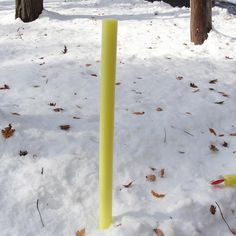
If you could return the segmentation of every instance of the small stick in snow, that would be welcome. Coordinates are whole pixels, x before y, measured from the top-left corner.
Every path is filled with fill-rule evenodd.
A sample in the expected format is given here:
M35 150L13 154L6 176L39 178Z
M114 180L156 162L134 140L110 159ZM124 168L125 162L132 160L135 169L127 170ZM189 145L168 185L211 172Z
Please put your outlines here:
M41 174L42 176L44 172L44 168L42 167Z
M185 133L191 136L195 136L194 135L185 130L184 131Z
M165 133L164 138L164 143L166 143L166 128L164 128L164 135Z
M215 202L217 206L218 207L222 218L225 223L230 231L233 235L236 235L236 234L235 230L231 229L231 228L225 219L221 209L218 203L216 202Z
M42 227L45 227L41 214L40 210L39 209L39 199L37 199L37 203L36 206L37 204L37 209L39 214L42 225Z

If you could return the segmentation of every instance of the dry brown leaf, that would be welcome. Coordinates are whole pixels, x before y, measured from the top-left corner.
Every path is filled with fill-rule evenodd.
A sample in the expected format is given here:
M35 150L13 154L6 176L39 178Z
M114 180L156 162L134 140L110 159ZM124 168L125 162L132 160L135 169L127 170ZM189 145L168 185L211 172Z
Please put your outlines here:
M7 85L5 84L4 84L4 85L0 87L0 90L7 90L11 88Z
M216 79L212 79L214 80L210 80L209 83L211 84L215 84L219 81Z
M80 117L74 116L73 119L82 119Z
M150 182L155 182L156 180L156 175L152 174L151 175L147 175L146 178L147 181Z
M215 215L216 211L216 207L213 205L211 205L210 208L210 213L213 215Z
M116 82L115 85L121 85L121 82Z
M209 128L210 133L214 134L216 137L217 135L214 129L213 128Z
M224 92L218 91L218 93L225 97L229 97L229 95Z
M197 89L192 92L195 93L196 93L200 91L200 89Z
M87 64L84 66L89 67L93 64Z
M20 114L15 112L14 112L10 114L14 115L19 116L20 116Z
M176 79L178 80L182 80L183 78L183 76L177 76Z
M165 174L165 169L164 168L159 171L159 176L162 178L164 178Z
M198 86L193 83L190 83L190 87L194 88L198 88Z
M228 143L224 141L222 145L224 147L228 147Z
M50 106L56 106L56 103L50 102L52 103L47 104Z
M62 53L65 54L68 52L67 46L65 45L63 50Z
M85 236L85 228L81 230L79 230L76 232L76 236Z
M164 110L160 107L159 107L155 110L159 112L162 111Z
M52 110L56 111L54 112L60 112L65 110L62 108L56 108Z
M133 182L132 180L131 182L130 182L127 184L123 185L123 187L128 188L130 188L132 186Z
M215 102L215 104L221 105L225 102L223 101L218 101L220 102Z
M225 56L225 60L226 59L232 60L234 58L227 56Z
M70 125L61 125L59 126L61 130L69 131L68 130L70 129Z
M164 236L164 235L163 231L157 228L157 229L152 230L156 233L156 236Z
M160 194L152 190L151 189L151 193L154 197L158 198L162 198L165 197L165 194Z
M216 152L220 150L215 146L216 145L211 144L209 148L210 148L211 151Z
M93 74L95 73L91 74L90 75L94 77L98 77L97 74Z
M236 133L230 133L230 136L236 136Z
M25 156L29 153L28 152L27 150L22 150L24 151L20 150L19 155L21 156Z
M134 115L144 115L146 113L144 112L133 112Z
M15 131L15 129L12 129L12 125L10 123L7 128L6 126L3 130L1 130L3 136L5 136L3 137L7 139L8 138L12 137Z
M185 114L190 115L191 115L193 114L189 112L185 112Z

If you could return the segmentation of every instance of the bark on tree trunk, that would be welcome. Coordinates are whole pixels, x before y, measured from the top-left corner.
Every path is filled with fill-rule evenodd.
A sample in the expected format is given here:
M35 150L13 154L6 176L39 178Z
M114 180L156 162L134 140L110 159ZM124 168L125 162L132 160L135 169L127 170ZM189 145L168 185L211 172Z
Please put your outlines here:
M206 1L209 1L207 0L191 0L191 41L195 43L194 44L198 45L203 44L203 43L207 38L207 6Z
M15 7L16 5L15 12L15 18L19 18L18 17L24 22L30 22L36 20L41 13L42 13L43 7L43 0L15 0Z
M206 25L207 29L207 33L209 33L212 28L212 0L207 0L207 27Z

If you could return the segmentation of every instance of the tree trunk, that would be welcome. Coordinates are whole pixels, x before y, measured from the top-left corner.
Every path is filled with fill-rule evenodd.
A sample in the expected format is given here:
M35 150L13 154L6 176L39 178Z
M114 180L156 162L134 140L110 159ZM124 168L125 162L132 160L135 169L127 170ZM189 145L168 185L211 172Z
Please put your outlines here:
M15 7L16 5L15 12L15 18L19 18L18 17L24 22L30 22L36 20L41 13L42 13L43 7L43 0L15 0Z
M207 0L207 27L206 25L207 29L207 33L209 33L212 28L212 0Z
M209 0L191 0L191 41L195 43L194 44L198 45L203 44L203 43L207 38L207 6L206 2Z

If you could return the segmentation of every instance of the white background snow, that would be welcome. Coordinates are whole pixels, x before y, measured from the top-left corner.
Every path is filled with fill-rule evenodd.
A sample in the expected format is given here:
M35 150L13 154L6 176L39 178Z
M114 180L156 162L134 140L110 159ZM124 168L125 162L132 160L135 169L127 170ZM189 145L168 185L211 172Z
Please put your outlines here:
M198 47L190 43L190 12L188 8L173 8L162 2L149 3L140 0L126 1L91 0L75 1L45 0L44 11L38 20L26 24L14 18L14 2L9 0L0 0L0 88L7 84L11 89L0 90L0 126L2 130L10 124L16 131L10 139L0 138L0 236L75 236L77 231L86 228L86 236L150 236L155 235L153 229L160 228L166 236L227 236L232 234L224 223L218 209L213 216L209 209L217 201L221 207L225 217L232 228L236 228L236 189L227 187L213 188L209 183L221 175L236 173L236 137L229 135L236 132L236 16L218 7L213 7L213 28L204 44ZM118 39L116 101L113 200L113 224L107 231L98 230L98 159L99 131L99 80L101 41L101 20L106 17L119 19ZM147 182L146 176L154 173L157 177L156 182ZM42 227L36 205L37 199L45 227ZM166 196L158 199L151 194L152 190ZM68 131L61 130L59 125L71 125ZM164 168L165 172L164 178L159 177L159 171ZM20 151L28 151L27 156L19 156ZM211 145L215 145L219 151L209 150ZM129 189L122 186L134 181ZM68 50L66 54L62 52L66 44ZM54 112L54 108L64 108L59 112ZM210 80L217 80L216 84L209 84ZM197 88L190 87L190 83L196 84ZM134 112L145 112L135 116ZM209 129L214 129L216 137ZM229 146L222 146L225 141Z

